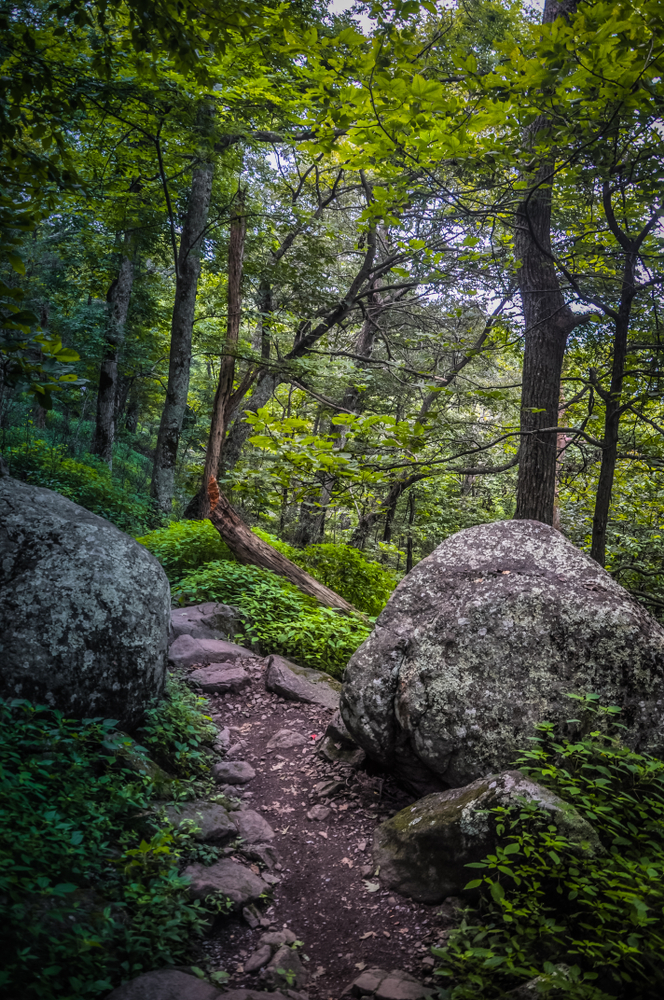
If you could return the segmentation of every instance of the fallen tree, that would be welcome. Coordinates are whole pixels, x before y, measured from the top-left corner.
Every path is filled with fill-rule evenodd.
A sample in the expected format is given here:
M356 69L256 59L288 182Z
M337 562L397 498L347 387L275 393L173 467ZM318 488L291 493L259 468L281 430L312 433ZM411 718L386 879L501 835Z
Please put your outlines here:
M325 606L350 614L361 614L355 607L335 592L321 583L252 532L219 489L216 478L212 475L208 482L208 494L210 505L209 519L233 554L241 563L255 565L280 575Z

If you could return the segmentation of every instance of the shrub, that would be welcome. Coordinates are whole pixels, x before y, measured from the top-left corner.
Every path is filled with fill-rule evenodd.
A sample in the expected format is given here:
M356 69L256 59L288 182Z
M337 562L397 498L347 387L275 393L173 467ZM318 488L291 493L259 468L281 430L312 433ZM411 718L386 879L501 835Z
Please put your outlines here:
M182 575L212 561L233 560L233 556L210 521L206 519L201 521L184 521L174 522L137 539L142 544L159 560L171 582L178 580Z
M113 720L68 721L60 712L17 700L0 703L0 942L3 958L0 991L5 996L61 1000L104 995L121 981L147 970L188 961L192 938L203 930L207 910L186 898L186 883L178 873L182 840L168 829L160 829L143 841L135 826L149 805L153 790L151 779L126 766L126 757L116 752L118 739Z
M524 771L571 803L596 828L606 853L596 858L583 857L550 822L550 817L529 803L519 808L493 810L499 844L495 854L472 866L483 871L467 888L480 887L483 894L478 908L468 912L462 926L451 935L448 949L433 951L445 960L440 972L454 981L442 996L455 1000L498 997L520 980L541 976L542 988L560 985L566 997L588 1000L627 995L633 1000L653 1000L663 994L664 975L664 762L625 749L610 718L619 710L596 708L596 695L578 699L597 724L589 734L576 739L557 739L552 724L540 724L533 748L518 761Z
M335 676L340 676L349 657L371 631L365 620L352 616L342 615L330 609L319 606L315 600L305 595L296 587L270 571L235 563L219 561L210 563L200 569L188 574L173 587L173 598L183 603L196 603L206 601L218 601L238 606L243 616L248 640L259 642L264 649L291 657L299 663L328 671Z
M194 693L183 681L170 677L167 682L164 697L158 704L147 712L145 721L141 729L141 740L154 760L168 771L184 778L207 772L209 768L209 758L205 748L212 745L217 735L217 730L209 716L203 714L208 700Z
M297 549L281 541L274 536L254 528L256 534L317 579L350 602L360 611L373 616L378 615L386 603L396 584L396 574L375 561L368 560L358 549L343 543L320 543L310 545L303 549Z
M64 445L52 447L42 440L36 440L29 444L23 444L7 449L4 456L9 465L11 475L34 485L50 489L81 505L93 513L105 518L129 534L143 533L161 517L155 510L149 496L128 492L113 479L107 466L90 456L88 464L66 457Z
M359 550L343 543L323 543L307 546L302 553L302 565L310 571L318 580L338 593L361 611L373 616L378 615L386 603L396 585L396 575L378 563L366 559Z

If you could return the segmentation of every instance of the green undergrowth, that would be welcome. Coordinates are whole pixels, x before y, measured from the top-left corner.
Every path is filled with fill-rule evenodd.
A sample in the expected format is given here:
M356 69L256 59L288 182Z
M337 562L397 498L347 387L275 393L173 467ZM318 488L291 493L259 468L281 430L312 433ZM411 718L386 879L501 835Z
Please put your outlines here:
M396 574L375 561L369 560L357 549L344 543L322 543L312 544L302 549L298 549L261 530L254 529L254 533L270 544L325 585L329 587L367 615L377 616L385 605L397 583Z
M149 752L150 758L168 772L182 778L205 775L210 769L209 748L216 738L217 728L206 713L207 698L196 694L180 679L170 678L167 683L163 698L147 713L140 731L141 742Z
M67 457L65 444L53 445L40 439L22 443L2 450L12 476L36 486L51 489L109 521L128 534L142 534L162 518L147 494L136 489L133 483L114 478L108 468L101 460L86 454L85 461Z
M211 522L207 519L200 521L188 520L173 522L166 527L155 530L137 540L143 545L159 560L171 583L175 583L184 575L210 562L221 560L234 561L232 554Z
M246 633L235 637L238 642L258 643L265 652L282 654L303 665L324 670L339 678L350 656L370 633L368 621L358 616L344 615L321 606L289 582L266 570L227 561L209 563L186 575L172 587L173 599L183 604L216 601L233 605L240 610Z
M474 865L479 874L466 888L480 888L482 897L478 907L467 910L461 927L452 933L447 948L433 950L443 962L438 972L450 984L441 995L448 1000L495 999L525 980L540 977L539 990L558 989L552 996L583 1000L658 1000L664 992L664 762L631 751L621 743L622 728L614 721L619 709L598 707L596 695L576 698L582 708L582 719L573 721L585 735L576 739L559 738L550 723L540 724L532 749L524 753L517 763L527 774L572 804L597 831L604 849L602 856L584 856L551 824L549 815L524 802L521 807L492 809L499 843L495 853Z
M215 861L208 848L205 858L190 835L176 833L168 822L156 820L152 804L165 788L143 748L116 730L114 720L71 720L50 708L18 700L0 702L0 952L3 958L0 974L0 995L55 1000L102 997L121 982L148 970L190 962L192 945L207 926L211 913L227 911L227 901L189 902L180 869L187 860ZM200 698L186 696L176 683L165 702L150 714L144 736L166 764L174 764L182 779L168 782L170 794L183 799L196 793L195 779L205 770L204 740L213 737Z
M174 603L183 604L217 601L239 607L246 633L236 639L256 643L267 652L285 655L303 665L325 670L339 678L349 658L370 632L370 622L360 615L342 615L319 604L283 578L270 571L237 563L209 520L176 522L138 539L159 559L171 582ZM377 563L368 561L355 549L343 544L318 544L299 550L260 530L256 534L367 614L375 615L382 609L396 582L394 576Z

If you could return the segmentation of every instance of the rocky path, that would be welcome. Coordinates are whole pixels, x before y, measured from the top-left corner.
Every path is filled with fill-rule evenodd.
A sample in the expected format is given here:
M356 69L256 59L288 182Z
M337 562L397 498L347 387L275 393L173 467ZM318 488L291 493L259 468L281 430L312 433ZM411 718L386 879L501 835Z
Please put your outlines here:
M254 850L248 841L225 850L230 859L246 866L270 884L270 897L218 921L202 945L201 959L211 971L223 969L230 973L229 989L263 990L269 985L306 991L311 1000L337 1000L361 975L364 979L352 989L353 995L375 995L386 1000L415 1000L433 992L431 945L443 943L454 915L448 904L427 907L382 889L370 854L375 826L412 801L387 775L376 772L361 751L346 742L334 708L339 696L326 684L313 694L323 705L292 699L311 696L312 687L305 670L294 676L281 658L259 658L246 650L230 649L229 663L200 665L191 642L172 647L175 661L185 647L190 679L203 687L225 751L223 763L213 769L223 792L239 800L240 810L234 814L236 823L244 822L250 839L263 841ZM287 953L296 955L289 985L265 968L277 948L296 940L303 943ZM370 972L374 969L397 970L404 976L384 978L379 990L381 976ZM224 690L224 675L236 690ZM276 685L281 694L267 691ZM285 951L278 953L283 967Z

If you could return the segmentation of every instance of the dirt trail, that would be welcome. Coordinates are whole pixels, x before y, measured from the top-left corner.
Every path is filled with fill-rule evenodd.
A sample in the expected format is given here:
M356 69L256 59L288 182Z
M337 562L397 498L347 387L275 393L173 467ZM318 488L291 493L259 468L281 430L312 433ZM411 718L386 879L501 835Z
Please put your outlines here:
M374 827L412 801L389 777L364 764L360 770L321 759L316 752L334 712L321 707L284 701L264 689L265 664L260 675L254 675L251 687L236 695L210 696L211 715L219 728L229 727L232 739L228 759L249 761L257 776L237 792L243 803L259 812L275 830L274 845L282 858L273 900L263 911L276 929L287 925L305 945L301 950L310 979L306 989L313 1000L338 1000L344 989L365 967L406 970L422 981L431 982L431 945L444 942L450 918L439 907L419 904L382 889L374 875L371 852ZM240 916L218 921L203 947L215 966L231 973L230 985L260 989L260 975L244 973L243 963L254 950L265 927L251 929ZM305 736L307 745L268 750L267 743L282 728ZM322 798L316 786L336 780L337 788Z

